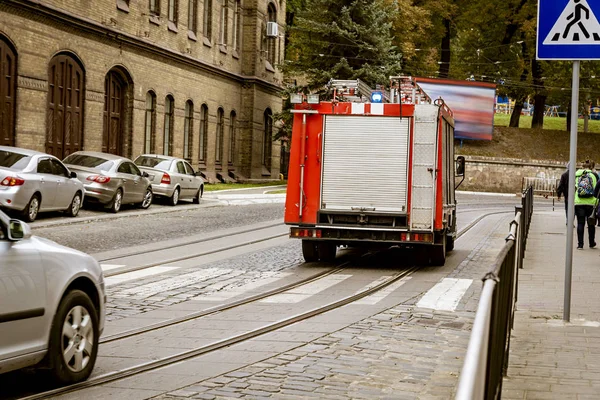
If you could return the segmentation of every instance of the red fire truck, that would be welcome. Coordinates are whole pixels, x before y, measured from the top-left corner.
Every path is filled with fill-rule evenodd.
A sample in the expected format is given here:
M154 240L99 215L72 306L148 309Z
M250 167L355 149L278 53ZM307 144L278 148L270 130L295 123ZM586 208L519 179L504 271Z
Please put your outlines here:
M296 97L290 155L285 213L285 223L291 226L290 237L301 239L303 255L306 261L330 261L335 258L337 246L402 246L426 256L429 264L444 265L447 251L453 250L456 234L455 176L464 177L465 161L463 157L454 158L454 122L452 112L442 99L432 101L410 77L391 83L396 87L389 93L366 90L360 81L333 81L333 101L321 102L314 96ZM383 102L364 102L366 96ZM390 98L397 102L384 102Z

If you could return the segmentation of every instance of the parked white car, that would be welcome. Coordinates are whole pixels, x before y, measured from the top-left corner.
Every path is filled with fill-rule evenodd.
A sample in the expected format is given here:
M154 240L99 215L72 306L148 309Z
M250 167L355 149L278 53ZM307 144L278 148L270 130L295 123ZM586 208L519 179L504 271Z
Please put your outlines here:
M0 374L25 367L36 366L49 368L55 380L63 385L86 380L91 373L97 357L99 339L104 327L106 297L102 270L98 262L87 254L62 246L43 238L32 236L29 226L25 223L8 217L0 210Z
M0 208L20 211L26 221L31 222L35 220L39 212L52 211L65 211L67 215L74 217L78 214L84 198L84 186L77 178L77 174L71 171L57 158L51 155L31 150L6 146L0 146Z
M186 160L174 157L154 154L142 154L133 161L142 171L146 172L151 183L154 196L163 197L167 198L170 204L174 206L178 204L179 200L192 200L194 204L199 204L204 190L204 182L201 176L192 167Z

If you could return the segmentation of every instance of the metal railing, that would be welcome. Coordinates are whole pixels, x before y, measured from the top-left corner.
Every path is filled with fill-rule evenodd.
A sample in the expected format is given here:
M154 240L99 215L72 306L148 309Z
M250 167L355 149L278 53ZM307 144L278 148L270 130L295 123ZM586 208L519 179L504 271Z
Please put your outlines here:
M556 193L556 190L560 181L560 178L550 178L528 177L522 177L522 191L524 192L527 188L532 187L534 192L534 194L543 196L547 198L548 196L554 197Z
M523 260L526 248L526 243L533 210L533 187L528 187L522 194L521 205L515 208L515 217L510 223L510 230L505 243L490 271L483 278L483 287L472 330L465 360L459 381L456 400L500 399L502 391L502 381L507 372L510 341L510 332L513 326L518 287L518 270L523 267Z

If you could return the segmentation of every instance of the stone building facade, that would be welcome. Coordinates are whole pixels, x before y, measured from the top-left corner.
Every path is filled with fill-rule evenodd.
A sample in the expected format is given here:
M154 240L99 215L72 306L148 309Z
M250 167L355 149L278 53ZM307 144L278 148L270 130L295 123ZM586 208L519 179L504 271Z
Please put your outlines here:
M62 158L77 150L103 151L132 158L144 153L167 154L186 158L210 180L253 180L276 179L279 174L280 145L272 140L273 116L281 110L280 92L283 79L277 66L284 58L285 0L1 0L0 9L0 145L18 146L47 152Z

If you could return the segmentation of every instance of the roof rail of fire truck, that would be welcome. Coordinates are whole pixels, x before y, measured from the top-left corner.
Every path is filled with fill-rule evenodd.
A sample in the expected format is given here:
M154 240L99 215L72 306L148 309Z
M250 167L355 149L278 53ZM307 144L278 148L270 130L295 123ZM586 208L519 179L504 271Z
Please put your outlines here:
M359 79L351 80L331 79L328 83L328 87L336 89L336 95L343 96L345 100L353 102L365 102L369 100L373 91L373 89L366 83ZM390 102L389 95L386 91L382 91L385 102Z
M400 103L398 102L406 103L421 104L426 103L430 104L434 102L427 93L422 89L414 78L410 76L390 76L390 97L392 103Z

